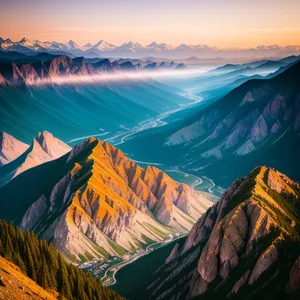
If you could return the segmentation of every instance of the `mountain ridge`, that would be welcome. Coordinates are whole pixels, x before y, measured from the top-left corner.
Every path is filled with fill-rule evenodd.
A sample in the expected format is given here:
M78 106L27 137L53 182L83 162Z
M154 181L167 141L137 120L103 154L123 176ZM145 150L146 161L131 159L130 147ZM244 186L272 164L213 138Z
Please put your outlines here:
M71 147L64 143L60 140L54 137L51 133L46 131L42 132L39 132L36 138L34 138L30 146L21 148L21 152L19 146L10 147L9 149L5 149L8 147L0 148L2 153L4 149L7 156L12 157L11 161L3 166L0 170L0 186L3 185L23 172L29 169L44 163L58 158L71 151ZM22 143L6 133L2 132L2 135L8 137L6 144L18 144ZM24 148L26 148L24 152Z
M135 155L141 160L152 160L159 152L160 156L159 163L174 165L181 156L180 168L197 175L204 174L213 179L217 185L227 187L236 177L244 175L257 165L266 163L282 170L287 174L297 179L299 175L293 164L298 161L297 150L300 146L299 139L299 83L300 63L296 62L276 76L266 79L252 79L243 83L209 105L193 113L190 117L175 124L167 125L161 130L151 129L143 134L138 134L122 146L123 150L128 151L135 145ZM144 143L151 141L152 148L139 153ZM279 156L282 151L288 152L287 156ZM233 171L228 173L229 167Z
M55 160L31 168L17 176L5 185L0 191L2 218L14 220L24 229L33 229L42 237L48 240L52 239L56 247L71 261L82 261L92 256L97 258L112 255L120 256L155 241L166 239L170 234L187 232L195 221L212 203L185 184L177 183L164 173L153 167L148 167L144 170L128 158L119 150L109 144L96 139L91 138L80 146L76 146L68 153ZM11 204L15 209L9 212L5 210L5 199L10 194L12 198ZM49 178L40 179L38 188L34 187L36 179L47 173ZM17 198L12 194L17 185L19 189Z
M33 60L28 56L26 56L28 61L25 59L20 61L7 59L3 59L0 63L0 85L6 86L15 85L23 86L24 85L39 85L43 86L51 82L52 79L69 75L80 76L94 75L113 74L117 75L121 74L125 74L129 71L132 72L162 70L167 69L182 70L187 69L185 65L181 63L180 64L170 63L160 64L159 68L155 63L132 64L129 59L121 63L107 59L96 59L96 61L91 60L81 57L72 58L66 55L57 55L53 57L49 56L50 60Z
M66 43L34 41L24 38L19 41L14 42L9 39L0 39L0 49L8 51L36 52L39 51L68 51L76 54L83 53L96 52L100 55L113 56L119 57L128 54L132 56L171 55L173 58L178 57L182 57L180 58L196 55L200 57L217 57L222 54L225 57L236 56L240 55L249 57L254 56L273 56L299 53L300 46L296 45L278 46L280 45L259 46L246 49L234 48L219 48L211 46L199 44L200 45L192 45L182 44L176 47L162 43L153 42L148 45L144 46L138 43L128 42L118 46L114 45L102 40L93 45L91 43L87 43L83 46L78 45L72 41Z
M300 211L300 185L274 169L263 166L256 168L246 177L237 180L225 192L219 202L206 212L196 223L182 246L176 245L163 265L156 272L153 280L148 289L148 299L208 299L212 296L216 299L224 299L224 294L229 299L243 299L247 297L254 300L263 297L267 299L296 299L300 288L298 263L299 265Z

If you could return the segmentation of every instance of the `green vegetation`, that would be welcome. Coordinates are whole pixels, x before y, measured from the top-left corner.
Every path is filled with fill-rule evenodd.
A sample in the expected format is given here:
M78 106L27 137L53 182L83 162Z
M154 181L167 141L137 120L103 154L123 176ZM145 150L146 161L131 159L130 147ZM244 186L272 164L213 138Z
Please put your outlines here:
M146 236L147 235L141 234L142 239L148 244L146 245L149 245L155 243L155 241Z
M0 255L19 266L22 271L29 277L35 281L41 286L46 289L53 289L60 293L60 298L66 297L69 300L93 300L124 299L113 291L104 288L100 280L94 278L89 274L79 269L75 266L66 262L62 255L50 244L43 240L38 240L35 234L29 231L23 233L20 228L16 227L13 224L0 220Z
M151 231L153 231L162 237L162 238L165 237L166 234L162 231L156 227L151 224L146 222L147 223L145 223L148 228L150 228ZM164 226L164 228L168 230L169 232L173 232L171 231L173 230L168 227Z
M108 242L111 247L116 251L118 255L122 256L128 252L123 248L114 242L112 240L108 239Z

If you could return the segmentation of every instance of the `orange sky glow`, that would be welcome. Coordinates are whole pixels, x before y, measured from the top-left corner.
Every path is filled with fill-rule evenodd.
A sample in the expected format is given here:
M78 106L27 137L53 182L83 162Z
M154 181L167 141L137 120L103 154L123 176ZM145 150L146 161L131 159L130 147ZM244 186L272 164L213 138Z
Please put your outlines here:
M146 1L142 0L90 0L86 1L70 0L54 0L50 1L30 0L0 0L1 15L0 22L0 37L5 38L10 38L15 41L24 38L65 42L71 39L80 45L89 42L93 44L102 39L117 45L130 41L138 42L145 45L153 41L169 43L176 46L182 43L189 44L205 44L220 47L234 47L245 48L263 44L294 45L300 45L300 0L294 0L279 1L275 0L213 0L209 1L199 0L159 0Z

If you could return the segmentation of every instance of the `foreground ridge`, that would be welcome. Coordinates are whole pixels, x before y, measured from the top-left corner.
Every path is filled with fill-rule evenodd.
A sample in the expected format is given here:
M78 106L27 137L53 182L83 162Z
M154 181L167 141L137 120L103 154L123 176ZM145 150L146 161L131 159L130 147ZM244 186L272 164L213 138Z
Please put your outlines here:
M232 185L223 195L219 202L206 212L193 227L183 246L176 245L163 266L156 273L153 282L149 287L151 299L208 299L212 297L216 299L257 299L263 297L267 299L293 299L294 294L299 296L300 283L299 279L300 273L299 269L300 251L299 245L300 231L300 186L283 174L271 168L263 167L257 167L247 177L236 180Z

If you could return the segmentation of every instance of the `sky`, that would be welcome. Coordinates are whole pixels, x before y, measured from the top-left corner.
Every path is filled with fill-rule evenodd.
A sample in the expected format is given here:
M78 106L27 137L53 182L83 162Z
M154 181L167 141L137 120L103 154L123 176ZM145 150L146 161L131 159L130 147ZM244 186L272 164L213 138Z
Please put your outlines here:
M113 44L120 45L125 42L132 41L146 45L154 41L160 43L164 42L176 46L180 44L204 44L219 47L234 47L245 48L260 45L266 45L277 44L282 46L289 45L300 45L300 0L177 0L57 0L0 0L0 38L10 38L15 41L24 37L46 41L66 42L71 39L80 45L89 42L93 44L103 39Z

